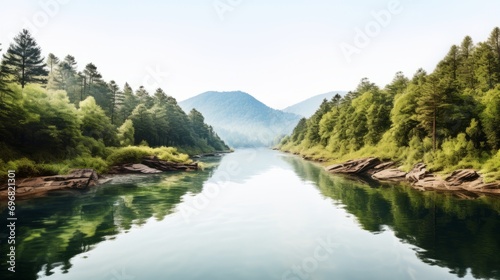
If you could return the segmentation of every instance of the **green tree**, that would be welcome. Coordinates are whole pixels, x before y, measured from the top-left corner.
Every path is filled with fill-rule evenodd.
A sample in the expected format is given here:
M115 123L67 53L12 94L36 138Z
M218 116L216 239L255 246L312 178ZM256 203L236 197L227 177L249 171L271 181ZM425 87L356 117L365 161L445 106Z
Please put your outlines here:
M132 111L136 108L139 103L138 100L129 84L127 83L126 82L123 88L123 95L124 99L123 104L118 110L117 117L119 118L119 122L116 123L120 123L124 121L131 115Z
M452 82L456 82L457 80L459 67L461 63L460 58L459 48L457 45L453 45L444 59L438 63L435 72L439 77L448 78L448 80Z
M92 86L96 83L101 81L102 75L97 71L97 67L92 63L88 63L82 73L83 75L83 86L81 95L81 99L82 101L85 96L89 96L92 95Z
M477 79L479 89L485 92L493 88L495 84L499 82L499 74L496 69L496 63L495 54L493 50L489 44L481 42L478 45L474 54L475 70L474 72L475 76L476 81Z
M23 89L27 83L45 83L46 79L45 77L48 73L45 69L46 64L44 63L44 59L41 55L41 50L34 39L31 36L28 30L24 29L19 35L14 38L14 43L10 45L7 51L3 56L2 64L7 74L12 75L14 81L20 84Z
M139 104L133 111L130 117L133 123L133 126L135 130L134 137L134 143L137 144L141 143L143 141L150 142L157 137L153 134L156 134L156 130L154 126L153 118L150 112L144 104Z
M145 105L147 109L148 108L151 108L153 104L154 100L153 99L150 95L148 91L143 87L145 86L140 86L138 90L137 90L135 94L139 102L140 103Z
M207 140L209 136L208 126L205 124L203 115L200 112L193 108L190 112L188 116L189 116L189 119L194 131L199 138Z
M109 82L108 87L111 93L111 109L110 107L111 115L111 123L115 125L115 114L121 105L122 107L125 98L122 92L119 91L119 88L115 81L114 82L113 80Z
M49 67L49 74L51 74L56 66L60 63L59 57L58 59L53 53L49 53L47 57L46 65Z
M101 140L107 146L116 146L118 143L117 136L114 128L110 120L106 115L103 109L98 105L93 97L89 96L84 101L80 102L78 111L81 122L81 130L83 135L85 136L94 138L96 140Z
M3 98L8 94L12 94L12 92L8 87L7 85L8 81L8 77L7 70L3 64L3 63L0 62L0 105L3 101ZM1 51L2 51L1 47L0 50Z
M492 31L488 40L488 43L492 49L494 54L496 65L496 72L498 77L500 77L500 29L499 27L495 27Z
M460 82L462 88L468 88L473 89L476 87L476 83L475 66L475 55L474 57L475 48L471 36L466 36L462 42L459 52L461 64L458 67L458 78Z
M134 136L135 132L132 120L128 119L118 128L118 139L121 146L127 146L134 145Z
M450 104L447 104L443 88L438 79L434 76L430 76L422 88L421 95L417 99L416 118L421 128L427 132L432 139L433 145L433 150L437 150L437 139L438 137L437 132L439 124L442 120L444 108Z
M487 142L491 149L496 150L500 149L500 92L500 88L496 88L486 93L486 95L482 101L484 108L483 112L481 114L481 119L483 127L484 133L486 134Z

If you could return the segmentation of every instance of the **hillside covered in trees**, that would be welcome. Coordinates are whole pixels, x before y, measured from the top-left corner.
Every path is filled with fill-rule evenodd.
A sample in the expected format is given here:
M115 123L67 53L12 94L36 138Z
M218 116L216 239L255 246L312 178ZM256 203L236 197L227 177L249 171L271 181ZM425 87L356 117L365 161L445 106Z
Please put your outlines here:
M269 147L277 144L280 139L291 132L299 120L300 116L271 108L247 93L239 91L229 92L214 92L213 91L203 93L183 101L179 104L184 110L189 111L195 109L203 113L207 120L229 145L240 148L247 147Z
M68 55L62 59L50 53L45 60L41 53L41 49L27 30L23 30L2 55L0 70L0 160L1 172L5 172L6 168L16 169L23 175L34 175L59 172L62 165L72 167L96 167L100 170L106 170L106 159L122 147L136 145L156 147L165 146L176 147L161 150L174 159L182 152L191 154L227 150L227 146L205 122L202 113L192 109L188 115L181 109L176 100L159 88L151 95L143 86L134 91L127 83L121 89L113 80L106 82L95 65L90 62L80 71L74 56Z
M474 44L471 37L466 36L459 46L453 45L446 56L439 62L432 74L420 69L409 79L399 72L391 83L381 88L363 77L357 88L342 97L338 96L324 101L314 115L307 119L301 119L291 135L284 138L280 144L280 149L330 161L340 161L365 156L376 156L401 162L408 170L413 164L424 161L433 171L450 171L457 168L473 168L482 171L487 180L500 180L500 29L495 27L487 41Z

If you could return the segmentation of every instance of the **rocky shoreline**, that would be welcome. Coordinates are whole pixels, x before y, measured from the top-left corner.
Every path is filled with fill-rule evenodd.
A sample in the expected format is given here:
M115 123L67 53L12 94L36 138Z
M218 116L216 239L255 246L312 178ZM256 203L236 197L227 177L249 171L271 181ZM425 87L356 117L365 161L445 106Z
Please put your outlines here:
M390 161L383 161L374 157L351 160L346 162L325 167L326 171L336 174L344 174L358 176L367 176L375 180L380 181L405 182L410 184L413 188L423 191L450 192L462 198L474 199L482 195L496 196L500 197L500 182L485 183L480 175L475 170L469 169L463 169L457 170L448 175L443 177L429 172L425 164L421 163L416 164L408 173L399 168L397 163Z
M59 190L84 190L108 181L106 175L100 176L92 169L75 169L70 174L27 178L20 178L16 180L16 198L21 199L30 198L40 196L52 191ZM194 171L199 169L198 162L190 163L178 163L161 160L155 157L144 157L140 163L132 163L113 166L107 174L155 174L170 171ZM7 199L8 189L6 184L0 186L0 198Z

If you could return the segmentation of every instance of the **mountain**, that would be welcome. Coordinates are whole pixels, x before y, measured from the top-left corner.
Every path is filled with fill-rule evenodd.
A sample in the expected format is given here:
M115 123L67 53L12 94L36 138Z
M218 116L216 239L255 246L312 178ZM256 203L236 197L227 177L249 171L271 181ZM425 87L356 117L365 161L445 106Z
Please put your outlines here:
M232 147L244 147L267 146L273 145L281 136L290 134L300 118L298 115L273 109L267 106L249 94L240 91L230 92L219 92L209 91L183 101L179 103L182 109L187 112L194 108L204 115L206 123L212 125L217 134Z
M343 96L348 92L345 91L334 91L314 96L296 104L289 106L282 111L299 115L308 118L313 115L320 105L324 99L330 100L336 94Z

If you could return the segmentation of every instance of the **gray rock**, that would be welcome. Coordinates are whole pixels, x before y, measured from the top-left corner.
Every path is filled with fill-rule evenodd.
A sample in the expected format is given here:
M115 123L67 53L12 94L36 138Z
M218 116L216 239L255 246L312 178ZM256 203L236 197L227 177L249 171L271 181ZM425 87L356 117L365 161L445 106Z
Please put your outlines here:
M407 179L405 177L407 173L398 169L393 168L391 169L386 169L378 172L372 175L372 178L379 180L380 180L403 181Z

